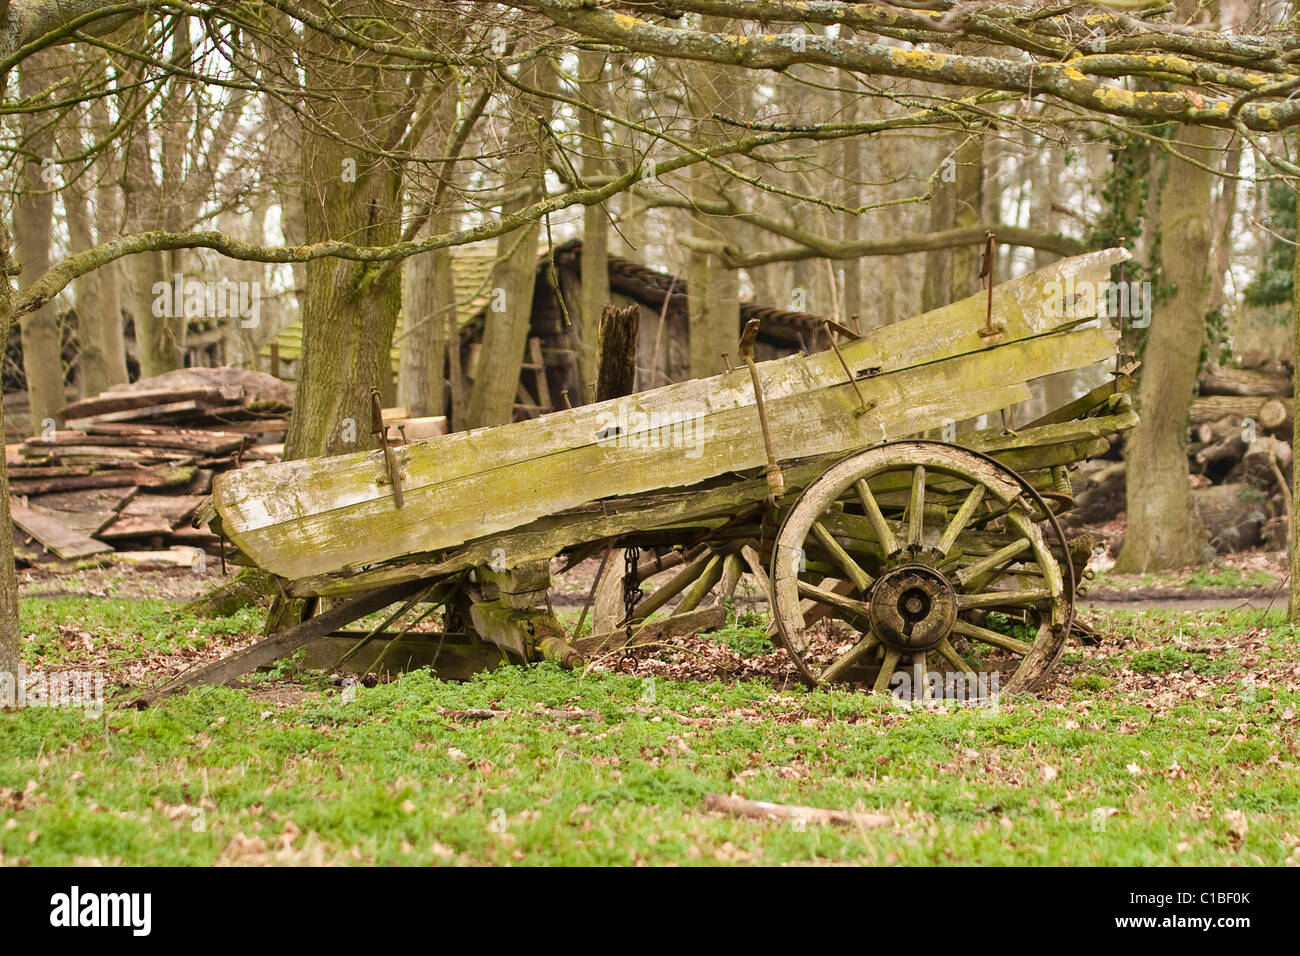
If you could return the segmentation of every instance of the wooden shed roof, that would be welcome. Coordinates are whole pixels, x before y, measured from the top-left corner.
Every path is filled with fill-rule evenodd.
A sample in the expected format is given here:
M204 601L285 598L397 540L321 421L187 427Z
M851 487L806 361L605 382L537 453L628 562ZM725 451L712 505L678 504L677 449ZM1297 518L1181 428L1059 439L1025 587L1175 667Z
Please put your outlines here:
M452 248L452 272L462 339L474 340L480 336L489 301L492 270L497 261L497 245L494 239ZM650 308L662 309L667 297L671 309L687 309L688 288L685 279L626 258L611 255L608 260L611 290L629 297ZM742 300L740 307L742 325L755 318L761 319L760 341L791 349L798 349L800 334L811 345L824 317L809 313L776 308ZM301 322L295 322L281 331L276 338L281 359L289 363L301 357L303 332ZM553 248L557 266L572 269L580 276L582 240L574 239ZM399 315L391 353L394 364L399 359L403 321ZM544 247L539 250L537 269L546 267L550 250ZM260 351L262 358L270 357L269 344Z

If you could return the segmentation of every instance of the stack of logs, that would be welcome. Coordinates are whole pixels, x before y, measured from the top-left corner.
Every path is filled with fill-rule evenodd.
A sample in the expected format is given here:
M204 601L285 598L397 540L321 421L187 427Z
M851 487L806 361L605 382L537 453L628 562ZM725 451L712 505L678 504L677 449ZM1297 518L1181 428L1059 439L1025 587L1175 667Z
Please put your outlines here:
M1191 406L1187 453L1192 482L1192 505L1208 533L1210 545L1220 554L1265 547L1276 551L1286 547L1287 519L1291 506L1293 408L1291 367L1261 355L1247 355L1233 366L1208 366L1200 373L1197 396ZM1126 510L1125 471L1119 439L1114 440L1110 456L1088 464L1083 475L1074 482L1076 505L1067 522L1074 527L1103 524Z
M52 559L75 561L114 551L123 559L152 564L193 564L201 552L219 554L220 540L206 529L194 529L189 518L210 490L214 473L259 461L278 461L292 401L292 387L263 373L228 368L180 370L73 402L62 413L63 424L33 422L33 437L5 448L18 556L29 563Z

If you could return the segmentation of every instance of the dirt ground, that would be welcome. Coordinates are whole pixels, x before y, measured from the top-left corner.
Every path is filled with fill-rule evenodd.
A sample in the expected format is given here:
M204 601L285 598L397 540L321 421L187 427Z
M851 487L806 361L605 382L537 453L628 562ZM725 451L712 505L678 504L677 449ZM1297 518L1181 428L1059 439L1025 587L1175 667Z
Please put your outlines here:
M174 601L178 604L188 601L221 582L222 578L219 562L211 562L205 573L185 568L145 569L124 565L112 565L73 570L51 566L40 566L19 570L18 577L20 598L87 597L109 597L126 600L156 599ZM239 569L230 567L230 575Z

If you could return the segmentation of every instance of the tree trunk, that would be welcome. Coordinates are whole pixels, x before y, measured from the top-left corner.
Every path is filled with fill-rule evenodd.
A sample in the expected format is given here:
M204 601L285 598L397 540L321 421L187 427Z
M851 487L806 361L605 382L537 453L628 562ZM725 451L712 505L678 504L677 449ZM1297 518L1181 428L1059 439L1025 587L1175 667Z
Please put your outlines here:
M1243 142L1235 136L1222 157L1223 178L1219 181L1219 193L1214 205L1214 225L1215 259L1210 304L1211 310L1226 306L1225 281L1231 265L1232 243L1232 222L1237 204L1238 180Z
M399 351L398 404L407 407L413 416L443 415L444 375L450 329L456 327L456 305L451 253L446 248L412 258L404 266L403 314L404 326ZM459 84L448 83L439 91L430 130L425 139L437 156L445 155L456 124ZM436 235L450 230L452 224L449 212L435 209L425 230ZM450 169L443 169L442 176L450 175Z
M96 271L101 314L98 320L106 379L109 385L125 384L129 381L122 310L121 283L122 267L120 262L116 261L100 266ZM96 186L95 230L97 238L119 235L122 231L122 202L119 183L111 176L105 176ZM91 128L97 142L106 139L113 125L107 102L101 96L90 105Z
M583 233L581 257L581 295L579 309L582 335L577 357L581 382L585 383L596 376L598 363L593 346L599 334L599 324L603 308L611 300L608 270L609 220L605 204L594 204L583 209ZM591 112L585 111L579 115L580 130L584 137L582 148L582 175L589 180L607 173L602 120ZM582 88L588 101L599 108L605 105L603 72L607 58L605 54L592 51L579 52L579 70L583 79Z
M739 278L736 271L726 267L720 254L702 247L726 243L734 228L726 221L692 212L691 223L693 237L698 243L691 248L687 276L688 294L690 375L697 378L716 374L723 369L723 353L736 363L739 344ZM742 86L730 70L696 64L691 67L692 81L688 92L693 121L693 141L698 146L705 146L719 140L725 135L712 116L716 113L736 115ZM691 167L690 177L692 196L701 201L715 201L724 197L725 178L706 162ZM702 29L724 32L727 20L705 16L702 20Z
M412 258L403 269L404 288L403 301L404 330L399 345L398 405L409 408L411 416L443 415L444 367L446 362L449 324L446 313L449 309L454 319L456 308L450 252L444 248ZM445 231L451 225L445 214L431 217L431 228L437 232Z
M840 146L843 184L842 204L852 209L862 204L862 143L860 138L852 137L844 140ZM842 262L843 289L841 322L862 324L863 316L862 259L852 258ZM851 123L857 120L859 96L852 90L849 76L842 76L839 96L840 122ZM861 238L861 216L841 213L841 239L847 242L855 242Z
M177 352L167 341L167 320L155 303L156 294L153 290L156 283L170 283L173 279L168 273L166 254L145 251L122 260L123 300L133 322L136 352L141 377L153 377L177 367ZM149 231L162 227L155 179L150 155L148 126L142 117L132 122L127 132L122 185L124 200L124 231L129 234Z
M936 231L978 224L982 211L982 184L983 176L982 137L963 132L954 152L941 163L939 180L931 203L929 230ZM974 245L967 248L936 250L926 254L922 298L922 311L930 311L971 294L979 288L978 274L982 250Z
M1185 565L1201 560L1205 534L1191 507L1185 443L1210 299L1212 238L1211 207L1214 174L1171 156L1160 200L1163 259L1162 280L1175 287L1172 297L1154 317L1148 332L1138 397L1142 421L1129 437L1127 447L1128 526L1116 567L1118 571L1137 573ZM1202 127L1179 127L1178 138L1192 159L1212 163L1215 131Z
M189 227L185 193L186 157L194 130L193 99L190 84L180 77L169 77L159 115L153 127L160 140L159 163L162 177L152 198L157 207L156 217L165 231L176 233ZM170 311L154 308L151 313L156 323L148 347L151 353L151 366L165 372L184 367L189 319L184 308L174 304ZM165 279L188 274L187 264L193 261L193 251L177 249L160 254ZM190 18L182 16L177 19L173 55L186 62L192 54L189 29Z
M734 365L737 361L739 342L739 285L737 272L725 267L720 255L692 249L687 279L689 320L690 376L697 378L715 375L724 369L723 355L727 355Z
M312 31L302 55L307 90L328 94L303 100L311 118L303 127L302 170L305 236L307 244L337 238L368 246L394 245L401 237L403 179L400 165L377 151L400 140L409 119L405 82L400 72L382 68L382 58ZM401 298L401 270L343 260L319 259L307 264L303 325L303 349L294 409L285 443L286 460L363 450L378 444L370 432L370 388L386 386L391 378L390 350Z
M1292 512L1290 516L1289 551L1289 594L1287 618L1289 625L1300 625L1300 503L1300 495L1292 493ZM1293 394L1300 395L1300 253L1294 257L1292 316L1294 349L1293 358L1294 375ZM1293 451L1300 447L1300 416L1293 416L1291 440ZM1297 209L1300 209L1300 187L1296 188ZM1298 221L1297 236L1300 236L1300 221Z
M168 319L155 304L154 284L172 281L167 254L159 252L143 252L119 261L122 302L133 322L136 356L142 378L159 375L176 367L179 352L171 347L167 336ZM123 165L121 185L123 198L123 232L129 234L163 228L163 203L153 161L148 115L138 98L157 95L142 88L128 96L121 107L124 113L139 110L123 130ZM129 58L114 55L114 68L124 81L143 83L145 67ZM149 17L140 17L130 24L127 39L143 47L149 27Z
M1030 221L1050 232L1061 232L1062 215L1055 207L1055 187L1064 177L1063 152L1048 140L1042 140L1038 145L1038 157L1029 156L1022 160L1021 172L1031 176L1030 189ZM1076 387L1079 377L1078 370L1069 370L1046 377L1044 381L1044 402L1048 412L1072 402L1079 393ZM1060 257L1049 250L1034 249L1034 269L1045 268ZM1027 133L1027 138L1037 138Z
M868 271L870 299L876 306L864 315L863 328L868 329L891 324L903 316L914 314L910 278L914 271L899 265L903 257L887 256L876 260ZM907 163L908 156L898 154L903 151L902 141L873 137L863 144L868 151L869 167L884 183L900 179L900 167ZM889 206L874 212L872 222L882 235L893 235L901 231L900 224L902 220L899 207ZM906 150L915 151L924 144L909 140Z
M287 245L300 245L306 243L305 207L302 192L302 120L295 108L301 109L302 102L274 96L263 98L269 122L266 148L268 169L266 174L279 206L281 231ZM261 64L266 83L277 86L281 77L296 75L297 67L290 48L278 42L267 42L252 31L250 38L255 46L255 57ZM261 13L269 27L268 36L289 36L293 29L291 20L284 12L265 7ZM300 316L306 297L306 264L292 263L294 301Z
M81 397L102 393L111 383L107 361L106 309L102 294L102 273L105 267L76 279L74 284L79 352ZM74 254L87 251L95 245L92 215L86 185L91 179L84 164L76 164L65 173L62 200L68 234L69 251ZM84 150L80 127L70 122L60 133L61 148L64 156L77 156Z
M7 679L17 682L20 659L20 642L21 632L17 606L18 598L7 464L0 460L0 686ZM3 216L0 216L0 329L3 333L3 341L8 341L13 309L13 291L9 276L14 263L10 250L9 233ZM4 427L3 402L0 402L0 435ZM6 85L0 77L0 92Z
M469 428L511 422L523 356L529 334L541 223L533 221L501 236L498 241L499 262L494 270L483 339L467 415ZM521 96L511 126L511 154L506 164L505 188L516 191L516 197L503 205L502 217L510 216L538 199L544 188L543 170L546 144L540 140L539 123L535 111L550 111L551 103L537 104ZM528 86L544 90L552 90L555 80L554 69L548 60L538 56L526 64L521 78Z
M45 176L46 169L57 173L57 167L41 165L44 159L54 160L54 135L48 119L43 113L22 113L20 124L24 145L29 157L24 166L19 194L14 204L14 258L21 269L18 284L20 290L28 287L50 268L50 260L56 178ZM55 303L50 303L20 320L24 368L30 405L30 432L37 435L45 427L60 420L59 415L66 402L61 336ZM54 78L48 54L38 54L25 60L20 69L20 87L22 97L37 98Z

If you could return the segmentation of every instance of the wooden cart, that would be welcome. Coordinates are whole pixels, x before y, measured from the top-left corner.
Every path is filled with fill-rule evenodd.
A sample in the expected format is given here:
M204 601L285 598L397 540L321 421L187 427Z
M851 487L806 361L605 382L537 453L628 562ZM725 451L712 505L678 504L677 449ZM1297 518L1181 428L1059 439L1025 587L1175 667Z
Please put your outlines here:
M884 691L902 668L912 675L998 673L1002 691L1030 690L1047 674L1068 636L1077 579L1091 547L1067 541L1055 516L1071 505L1070 469L1109 447L1106 437L1136 424L1121 372L1084 397L1032 423L1007 422L999 413L1030 398L1031 380L1116 359L1116 334L1093 309L1124 251L1107 250L1065 260L993 288L991 310L985 293L909 320L858 334L831 324L833 349L755 364L751 359L721 374L507 425L463 432L382 450L255 467L218 476L204 519L233 545L235 559L275 574L287 598L304 599L303 622L146 696L145 703L198 682L220 682L310 643L388 667L428 665L452 678L498 662L552 658L572 666L603 653L719 626L743 575L770 604L773 634L809 683L851 681ZM570 635L550 610L551 562L610 558L618 562L631 612L614 631ZM961 444L920 438L929 432L952 437L956 424L987 414L997 427L961 432ZM441 612L440 632L411 631L411 617ZM348 632L347 625L388 608L378 625Z

